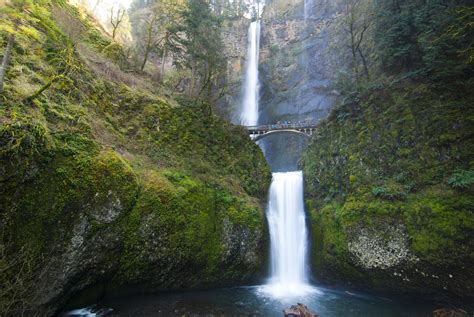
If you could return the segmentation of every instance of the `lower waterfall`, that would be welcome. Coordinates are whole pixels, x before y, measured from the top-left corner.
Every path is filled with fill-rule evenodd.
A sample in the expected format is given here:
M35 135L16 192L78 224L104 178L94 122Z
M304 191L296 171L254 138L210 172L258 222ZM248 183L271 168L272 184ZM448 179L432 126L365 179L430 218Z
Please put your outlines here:
M271 277L269 282L264 288L265 291L276 297L285 297L295 295L299 295L316 290L308 284L307 259L308 240L307 233L303 197L303 174L300 170L295 172L273 173L273 179L270 189L269 202L267 214L269 226L271 245Z

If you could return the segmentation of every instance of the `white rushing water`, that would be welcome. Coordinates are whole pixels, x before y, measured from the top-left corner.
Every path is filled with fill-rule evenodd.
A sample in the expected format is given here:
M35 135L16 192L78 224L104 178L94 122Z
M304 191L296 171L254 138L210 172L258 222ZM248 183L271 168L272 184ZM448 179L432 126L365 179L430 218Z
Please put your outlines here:
M303 174L300 170L296 172L274 173L270 191L269 204L267 213L271 242L271 257L272 275L268 284L258 289L271 296L285 299L318 291L308 284L307 261L307 234L303 198ZM259 75L258 71L259 61L260 31L260 23L258 19L250 24L248 32L248 40L247 61L245 73L244 91L240 119L243 126L253 126L258 124L259 114ZM259 17L262 12L263 5L257 7ZM314 1L310 1L311 8ZM305 5L305 17L306 13L306 0Z
M269 284L265 286L263 290L275 297L289 297L302 295L316 290L308 284L308 274L306 265L307 251L307 233L304 208L303 195L303 175L301 171L296 172L274 173L270 191L269 203L267 215L269 225L271 244L271 265L272 275Z
M259 87L260 89L258 69L259 59L260 35L260 21L258 20L250 24L248 32L248 44L247 61L245 77L243 101L242 101L241 124L245 126L253 126L258 124L258 119Z
M304 19L306 20L310 18L313 14L314 0L305 0L304 3Z

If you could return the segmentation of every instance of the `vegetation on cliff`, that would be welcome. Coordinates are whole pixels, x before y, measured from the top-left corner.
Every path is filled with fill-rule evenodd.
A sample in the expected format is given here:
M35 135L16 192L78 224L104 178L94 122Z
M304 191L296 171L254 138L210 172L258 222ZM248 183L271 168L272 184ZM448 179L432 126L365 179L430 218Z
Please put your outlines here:
M471 281L474 277L472 267L474 244L473 200L474 142L472 24L466 23L474 13L465 1L434 1L429 3L414 1L376 1L370 7L370 27L365 32L365 40L359 48L369 57L365 62L360 54L354 54L349 72L345 71L345 80L340 86L342 93L339 104L328 119L321 125L304 155L302 163L305 172L309 211L313 232L313 264L318 277L327 281L349 281L355 284L385 290L437 294L448 293L471 298L474 294ZM380 251L371 258L380 256L385 259L377 262L367 260L363 253L370 253L380 247ZM380 238L380 243L371 244L372 250L360 248L361 242L368 238L373 242ZM354 28L363 28L365 21L358 13ZM388 264L384 251L395 256L396 260ZM356 6L363 1L350 2ZM396 237L404 237L398 244Z
M6 49L13 33L14 37L6 70L3 92L0 97L0 311L54 311L82 289L97 284L119 286L144 282L143 287L150 290L188 288L241 283L256 277L262 267L265 228L259 198L264 197L270 181L270 173L260 149L249 140L245 130L231 125L213 115L211 106L202 98L198 101L182 96L178 101L164 96L168 92L145 75L127 72L126 50L95 27L92 20L61 0L21 1L18 5L1 8L0 47Z

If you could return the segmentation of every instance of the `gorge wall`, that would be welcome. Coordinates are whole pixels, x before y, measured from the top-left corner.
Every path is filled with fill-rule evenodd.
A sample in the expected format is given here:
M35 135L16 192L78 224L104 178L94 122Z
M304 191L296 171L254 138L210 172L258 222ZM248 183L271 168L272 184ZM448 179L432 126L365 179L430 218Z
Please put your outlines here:
M206 105L159 96L139 79L124 73L102 54L111 41L80 16L76 9L66 4L44 3L47 9L31 7L37 17L31 24L42 41L24 41L15 43L0 112L0 312L17 316L23 313L43 315L54 314L73 298L72 306L90 304L111 293L126 291L146 292L236 285L255 281L262 276L266 259L266 228L262 204L271 179L270 171L260 150L248 137L245 129L231 125L210 113ZM66 56L75 67L68 75L68 82L52 85L36 98L27 98L44 85L58 67L57 62ZM56 21L56 14L75 25L84 25L84 33L77 47ZM7 37L0 37L0 46L5 47Z
M337 13L337 6L330 1L316 1L312 3L312 15L305 17L304 13L305 5L304 1L283 1L275 0L268 3L265 8L263 20L261 70L262 96L260 104L262 124L270 124L280 121L290 121L309 120L318 122L326 118L335 101L337 94L331 86L334 76L331 67L331 57L329 49L332 36L331 25Z
M334 284L349 285L390 292L407 293L438 298L472 298L474 294L472 283L474 272L472 265L474 251L473 182L472 140L473 122L468 118L473 114L469 106L472 97L438 100L438 92L429 92L423 84L370 91L354 95L347 104L339 104L327 122L321 125L303 156L308 214L311 220L313 241L312 250L313 272L319 281Z

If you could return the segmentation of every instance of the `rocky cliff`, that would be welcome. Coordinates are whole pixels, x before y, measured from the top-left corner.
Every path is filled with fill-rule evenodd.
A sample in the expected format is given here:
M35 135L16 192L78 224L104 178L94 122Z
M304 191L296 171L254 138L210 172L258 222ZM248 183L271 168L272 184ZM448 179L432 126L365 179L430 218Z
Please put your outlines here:
M266 124L281 121L289 121L310 120L316 122L326 118L337 96L332 84L335 77L331 65L338 62L333 59L329 49L333 40L335 30L333 26L338 15L337 4L330 1L308 1L305 15L305 1L301 0L284 1L274 0L267 1L262 16L262 27L260 55L260 78L261 88L260 111L260 124ZM225 54L228 59L227 93L220 104L226 116L237 122L241 107L241 96L247 48L247 34L250 20L244 18L237 20L225 21L223 39L226 47Z
M348 6L335 19L344 21L339 46L330 47L330 51L344 61L344 43L350 44L347 27L366 27L359 56L353 54L351 67L333 65L334 73L345 71L341 79L341 95L327 120L321 123L303 156L302 165L305 174L307 205L312 228L312 271L321 282L348 284L381 291L416 294L439 298L453 297L470 299L474 296L473 279L474 222L473 115L473 83L472 63L463 60L473 57L468 48L470 40L468 33L458 32L452 36L447 36L446 29L458 30L465 27L460 14L466 10L472 10L466 2L435 3L400 1L395 7L392 1L369 1L354 7ZM415 59L401 68L405 53ZM411 36L404 39L398 31L402 30Z
M220 115L235 123L240 123L240 118L242 91L244 76L246 59L248 36L248 28L251 21L244 17L241 18L225 20L222 31L222 38L224 45L225 51L223 52L227 60L227 71L223 97L219 100L218 107Z
M274 123L278 121L289 121L310 120L316 122L326 118L334 103L336 94L331 85L334 77L331 67L331 57L329 49L332 36L331 26L337 13L336 5L330 1L308 1L305 15L305 1L300 0L286 1L273 0L266 5L263 17L261 65L262 96L260 105L261 123Z
M282 1L277 0L267 2L262 17L262 29L260 65L261 96L260 103L260 124L270 124L287 121L296 122L305 120L314 123L319 122L327 117L337 98L337 93L333 87L334 74L331 69L331 65L334 61L329 49L333 32L333 25L337 12L337 7L332 1ZM300 136L286 135L277 135L263 139L260 143L266 154L267 159L273 171L281 171L296 170L303 149L306 145L306 139Z

